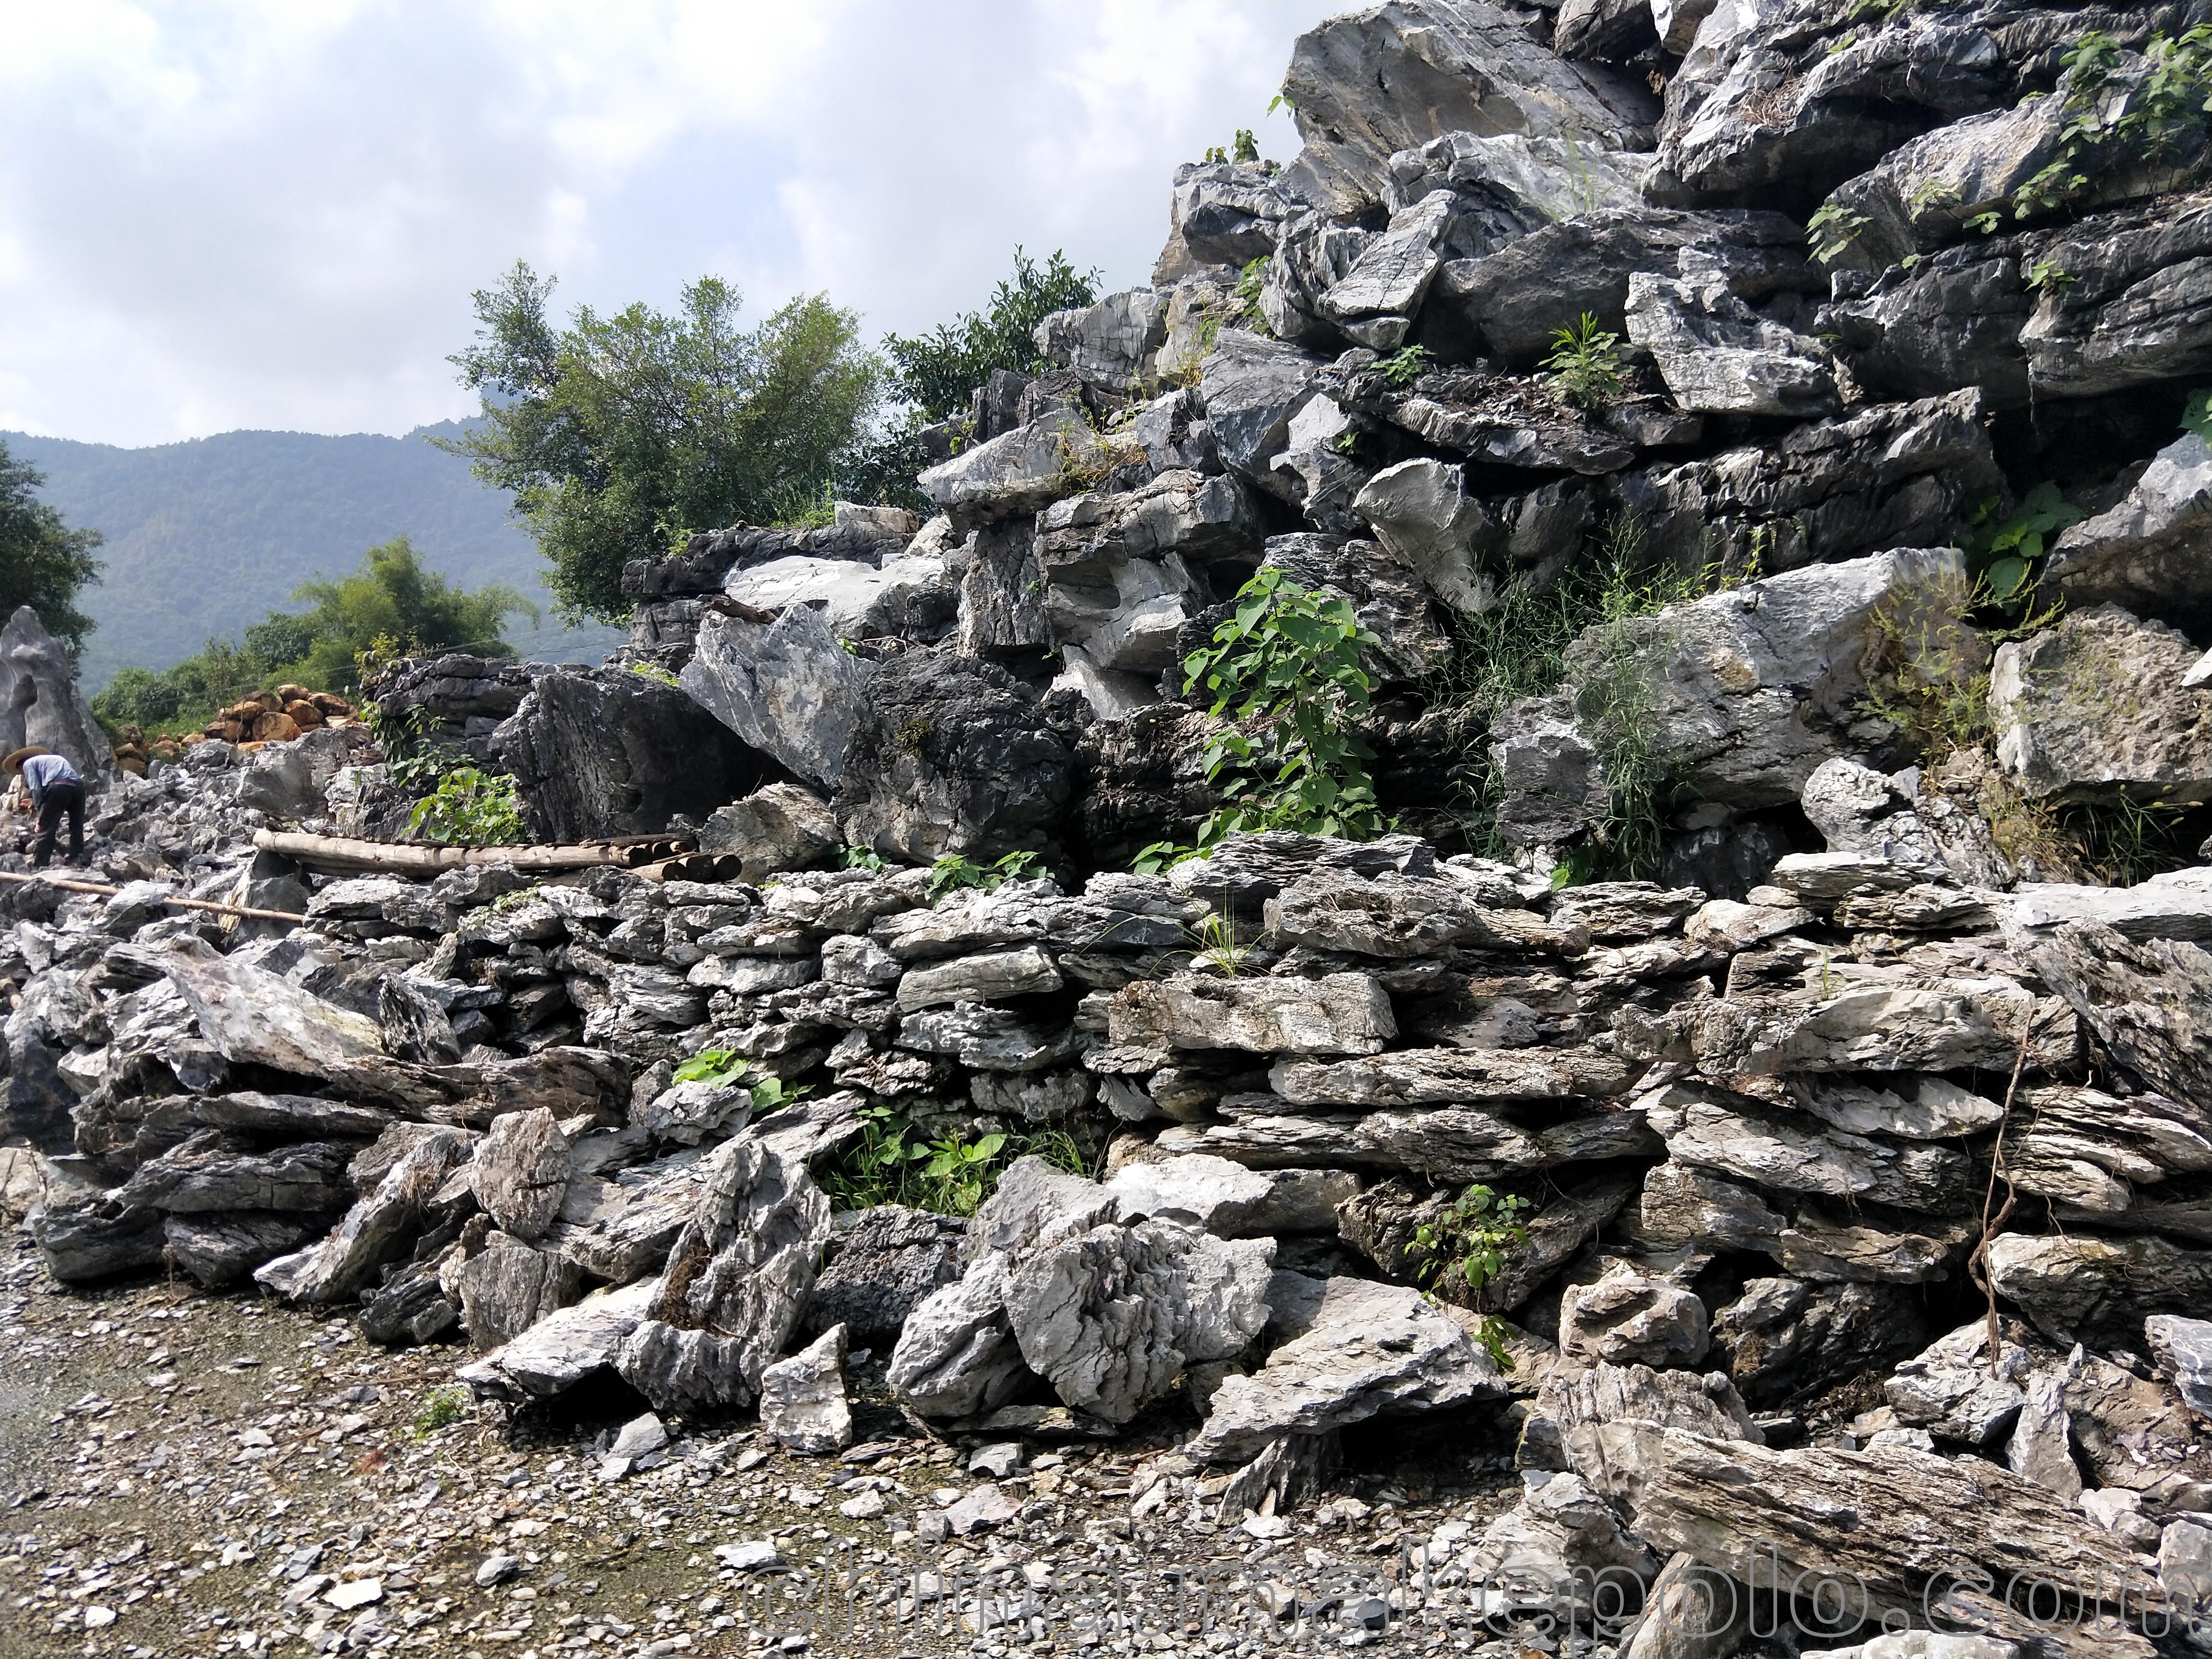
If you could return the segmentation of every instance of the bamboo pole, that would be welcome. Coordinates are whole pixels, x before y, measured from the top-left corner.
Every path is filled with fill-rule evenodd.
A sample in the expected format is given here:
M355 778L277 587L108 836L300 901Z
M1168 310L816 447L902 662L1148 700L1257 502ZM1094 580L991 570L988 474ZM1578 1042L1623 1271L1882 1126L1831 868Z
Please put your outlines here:
M641 863L658 861L690 850L687 838L665 836L570 845L459 847L391 842L262 830L254 834L256 848L325 871L434 875L447 870L501 862L526 873L552 873L606 866L633 867Z
M161 900L164 907L201 911L248 919L274 921L301 924L308 919L303 915L170 896ZM64 891L112 897L118 895L122 890L113 885L32 874L0 872L0 882L23 884L41 882Z

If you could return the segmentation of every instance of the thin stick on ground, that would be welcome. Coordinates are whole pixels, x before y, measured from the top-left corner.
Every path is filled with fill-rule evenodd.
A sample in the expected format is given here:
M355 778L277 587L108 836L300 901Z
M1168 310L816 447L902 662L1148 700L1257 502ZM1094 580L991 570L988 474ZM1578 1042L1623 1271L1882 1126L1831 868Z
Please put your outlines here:
M1987 1342L1991 1379L1998 1379L2001 1352L2000 1324L1996 1294L1987 1260L1992 1239L2014 1212L2017 1194L2008 1175L2003 1176L2008 1196L1992 1218L1995 1188L2003 1168L2003 1140L2037 1020L2032 1009L2023 1023L2022 1034L2001 1110L1982 1213L1980 1238L1969 1261L1969 1267L1987 1297Z

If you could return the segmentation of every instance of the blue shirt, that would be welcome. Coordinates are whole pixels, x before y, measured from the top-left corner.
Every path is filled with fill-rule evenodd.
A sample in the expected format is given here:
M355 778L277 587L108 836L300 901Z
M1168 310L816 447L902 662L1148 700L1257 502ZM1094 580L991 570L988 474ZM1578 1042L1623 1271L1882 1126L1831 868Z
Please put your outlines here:
M42 807L46 790L55 782L82 783L82 777L64 757L49 754L31 757L24 762L21 770L33 807Z

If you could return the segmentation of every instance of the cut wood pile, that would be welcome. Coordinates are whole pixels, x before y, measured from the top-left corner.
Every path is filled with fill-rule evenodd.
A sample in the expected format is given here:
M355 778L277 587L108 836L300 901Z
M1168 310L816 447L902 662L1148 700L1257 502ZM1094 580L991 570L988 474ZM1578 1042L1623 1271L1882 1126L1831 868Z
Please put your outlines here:
M9 886L5 1193L61 1282L158 1268L350 1315L381 1344L452 1343L460 1378L520 1412L620 1381L662 1413L744 1413L810 1453L839 1445L848 1342L890 1352L887 1383L915 1431L943 1437L1167 1436L1128 1499L1226 1527L1292 1509L1370 1433L1511 1433L1526 1493L1502 1519L1419 1546L1434 1587L1722 1575L1762 1607L1802 1574L1853 1576L1863 1599L1826 1637L1869 1659L2009 1659L2051 1650L2021 1576L2062 1580L2098 1654L2181 1653L2142 1595L2212 1589L2212 869L2197 846L2212 788L2212 594L2203 556L2212 454L2180 418L2212 356L2203 136L2125 124L2137 95L2192 73L2197 8L1573 0L1554 8L1398 0L1304 36L1285 82L1307 143L1296 162L1183 168L1155 283L1045 321L1045 374L994 375L921 481L935 516L843 505L823 530L722 529L628 568L632 645L598 670L449 657L400 663L373 688L381 712L513 781L532 834L554 845L681 837L713 880L457 858L453 868L334 875L313 850L390 839L411 798L347 715L257 750L254 717L106 792L92 825L114 896ZM1224 799L1206 761L1224 726L1180 674L1259 571L1349 605L1375 694L1359 724L1387 832L1360 840L1270 830L1130 874L1148 842L1188 842ZM1501 662L1497 630L1613 584L1539 696L1455 694ZM1747 1624L1683 1642L1647 1620L1631 1659L1719 1659L1758 1638ZM1583 315L1626 342L1573 387L1555 338ZM951 1216L873 1199L927 1146ZM1881 1634L1944 1593L1978 1637ZM306 915L299 927L166 908L177 895ZM2052 196L2066 144L2118 146ZM1582 879L1639 836L1644 879Z

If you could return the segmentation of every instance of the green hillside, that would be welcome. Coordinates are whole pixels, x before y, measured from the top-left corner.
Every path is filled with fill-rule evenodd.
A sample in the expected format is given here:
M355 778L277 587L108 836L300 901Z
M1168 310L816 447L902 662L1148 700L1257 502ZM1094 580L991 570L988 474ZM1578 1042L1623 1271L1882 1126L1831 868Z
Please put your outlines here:
M508 637L526 658L595 662L622 639L620 630L597 626L562 630L552 616L532 540L507 516L507 496L476 483L465 461L433 447L425 434L458 430L451 422L398 437L240 431L183 442L136 449L6 433L9 450L47 474L40 494L72 525L103 531L103 580L79 601L98 625L88 641L82 671L88 690L96 690L125 665L162 669L198 651L210 635L231 638L279 606L302 580L351 573L368 548L404 533L426 564L467 587L505 580L544 607L544 625L530 631L526 616L511 620Z

